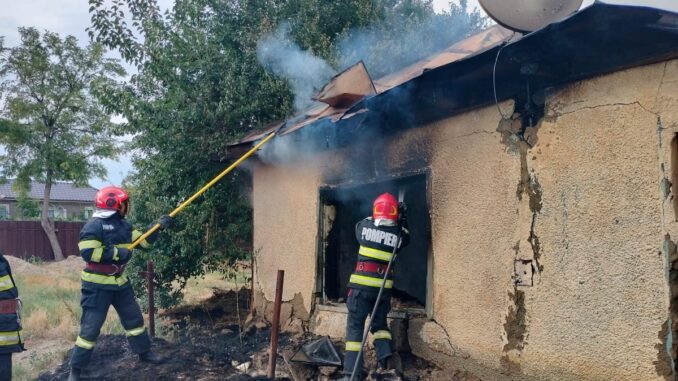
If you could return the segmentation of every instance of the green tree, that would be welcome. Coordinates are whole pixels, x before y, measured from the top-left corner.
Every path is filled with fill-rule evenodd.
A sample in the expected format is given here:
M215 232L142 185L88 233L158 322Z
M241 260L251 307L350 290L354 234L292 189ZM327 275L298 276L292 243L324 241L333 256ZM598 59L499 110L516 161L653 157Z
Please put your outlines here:
M0 111L0 145L4 146L6 152L0 156L0 178L14 177L21 192L26 194L32 178L45 184L42 208L41 224L49 240L56 260L64 259L55 233L54 222L48 215L51 189L55 181L73 181L82 185L93 176L101 176L106 172L99 159L116 157L116 145L112 137L116 127L110 120L110 113L98 99L119 86L115 78L126 74L116 59L106 58L102 44L91 44L84 48L80 47L73 35L62 38L57 34L48 32L41 33L33 28L20 28L21 45L11 48L0 47L0 93L4 102Z
M21 213L21 217L24 219L34 219L40 217L40 206L39 202L28 197L28 196L25 192L19 194L17 201L17 206Z
M138 73L133 76L123 91L110 94L107 103L126 118L125 131L136 136L134 141L136 173L128 179L134 204L132 219L145 224L166 213L224 168L228 144L250 131L292 114L294 98L286 81L267 72L257 61L257 43L283 23L290 24L290 36L304 49L327 60L339 70L342 63L337 52L340 44L355 30L379 23L397 24L395 13L422 22L433 13L430 1L408 0L354 0L338 1L316 0L181 0L165 13L160 11L155 0L89 0L91 18L90 37L116 51L126 60L136 66ZM243 171L233 173L180 214L171 233L162 235L150 253L135 255L133 262L140 266L150 255L156 260L160 289L173 292L164 295L166 303L176 301L187 278L251 255L251 211L246 198L250 175ZM390 47L397 42L389 40L379 43ZM181 286L177 289L170 289L175 280Z

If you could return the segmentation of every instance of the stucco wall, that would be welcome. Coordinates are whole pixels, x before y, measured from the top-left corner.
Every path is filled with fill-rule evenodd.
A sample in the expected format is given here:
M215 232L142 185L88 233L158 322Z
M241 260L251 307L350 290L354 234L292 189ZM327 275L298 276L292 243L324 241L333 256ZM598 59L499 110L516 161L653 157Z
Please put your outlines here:
M661 226L675 224L664 218L660 188L663 168L670 173L670 160L661 151L670 129L675 135L678 92L678 64L674 61L621 72L572 85L548 97L547 114L538 131L538 142L528 153L530 176L542 186L541 211L535 215L534 231L540 242L541 281L534 287L526 291L527 331L526 345L517 360L526 374L544 374L558 380L611 379L642 380L662 379L662 325L667 319L667 287L662 247L666 230Z
M678 131L678 60L620 72L574 84L547 95L546 115L537 126L520 135L519 122L502 121L494 105L396 135L376 147L386 155L372 155L374 167L396 172L415 166L429 169L433 260L432 319L411 321L409 335L414 353L445 366L462 367L486 380L668 380L670 361L664 348L670 334L678 334L678 324L668 325L669 307L678 319L678 271L668 272L673 263L678 270L678 255L674 242L678 234L671 182L678 182L678 142L672 159L671 142ZM305 308L310 308L315 279L318 187L333 172L323 168L308 169L261 166L254 171L255 248L260 249L257 261L258 284L266 299L272 300L276 268L287 269L285 299L301 294ZM533 287L518 287L513 285L514 260L534 264ZM343 153L347 164L367 147L356 146ZM505 114L513 112L511 103L500 105ZM676 284L673 296L668 286L669 277Z
M320 184L320 169L310 164L299 163L294 165L277 166L263 165L257 166L253 172L253 201L254 245L256 265L255 280L258 290L267 301L274 301L277 270L285 270L285 279L283 301L291 301L299 293L307 313L310 310L315 283L317 222L318 214L318 188Z

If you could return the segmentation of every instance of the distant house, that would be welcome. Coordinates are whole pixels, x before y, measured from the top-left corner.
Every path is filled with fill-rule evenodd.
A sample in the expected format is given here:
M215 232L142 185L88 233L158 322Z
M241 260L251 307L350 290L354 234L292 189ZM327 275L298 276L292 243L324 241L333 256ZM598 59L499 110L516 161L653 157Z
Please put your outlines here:
M94 206L93 202L97 189L90 186L84 187L77 187L75 184L66 182L56 182L52 187L50 196L49 217L61 220L85 220L91 217L94 210ZM10 179L6 184L0 184L0 220L19 220L30 219L30 216L25 216L23 210L19 206L19 194L14 189L14 180ZM33 181L27 197L31 200L41 203L44 195L44 183Z

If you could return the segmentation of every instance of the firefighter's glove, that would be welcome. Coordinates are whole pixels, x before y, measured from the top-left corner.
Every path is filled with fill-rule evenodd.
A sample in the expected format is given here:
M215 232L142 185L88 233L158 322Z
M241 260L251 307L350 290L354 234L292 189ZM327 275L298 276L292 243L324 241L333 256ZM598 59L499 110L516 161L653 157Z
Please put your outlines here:
M160 229L165 229L169 228L172 224L173 219L171 216L167 215L164 215L160 217L157 223L160 225Z
M404 202L400 202L398 206L399 218L400 222L403 223L407 220L407 207L405 203Z

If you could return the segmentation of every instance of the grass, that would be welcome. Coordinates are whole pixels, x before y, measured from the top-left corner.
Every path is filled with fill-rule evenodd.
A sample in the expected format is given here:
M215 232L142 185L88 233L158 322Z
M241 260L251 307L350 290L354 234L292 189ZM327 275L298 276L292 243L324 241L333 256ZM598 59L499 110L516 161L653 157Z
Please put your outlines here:
M16 274L15 278L23 304L22 321L25 344L28 351L14 356L13 380L33 380L41 373L55 367L63 360L66 353L73 345L78 334L81 313L80 302L80 282L78 270L50 273L48 264L36 264L40 268L48 271L37 273ZM106 322L102 328L102 334L116 334L124 332L118 321L117 313L110 309Z

